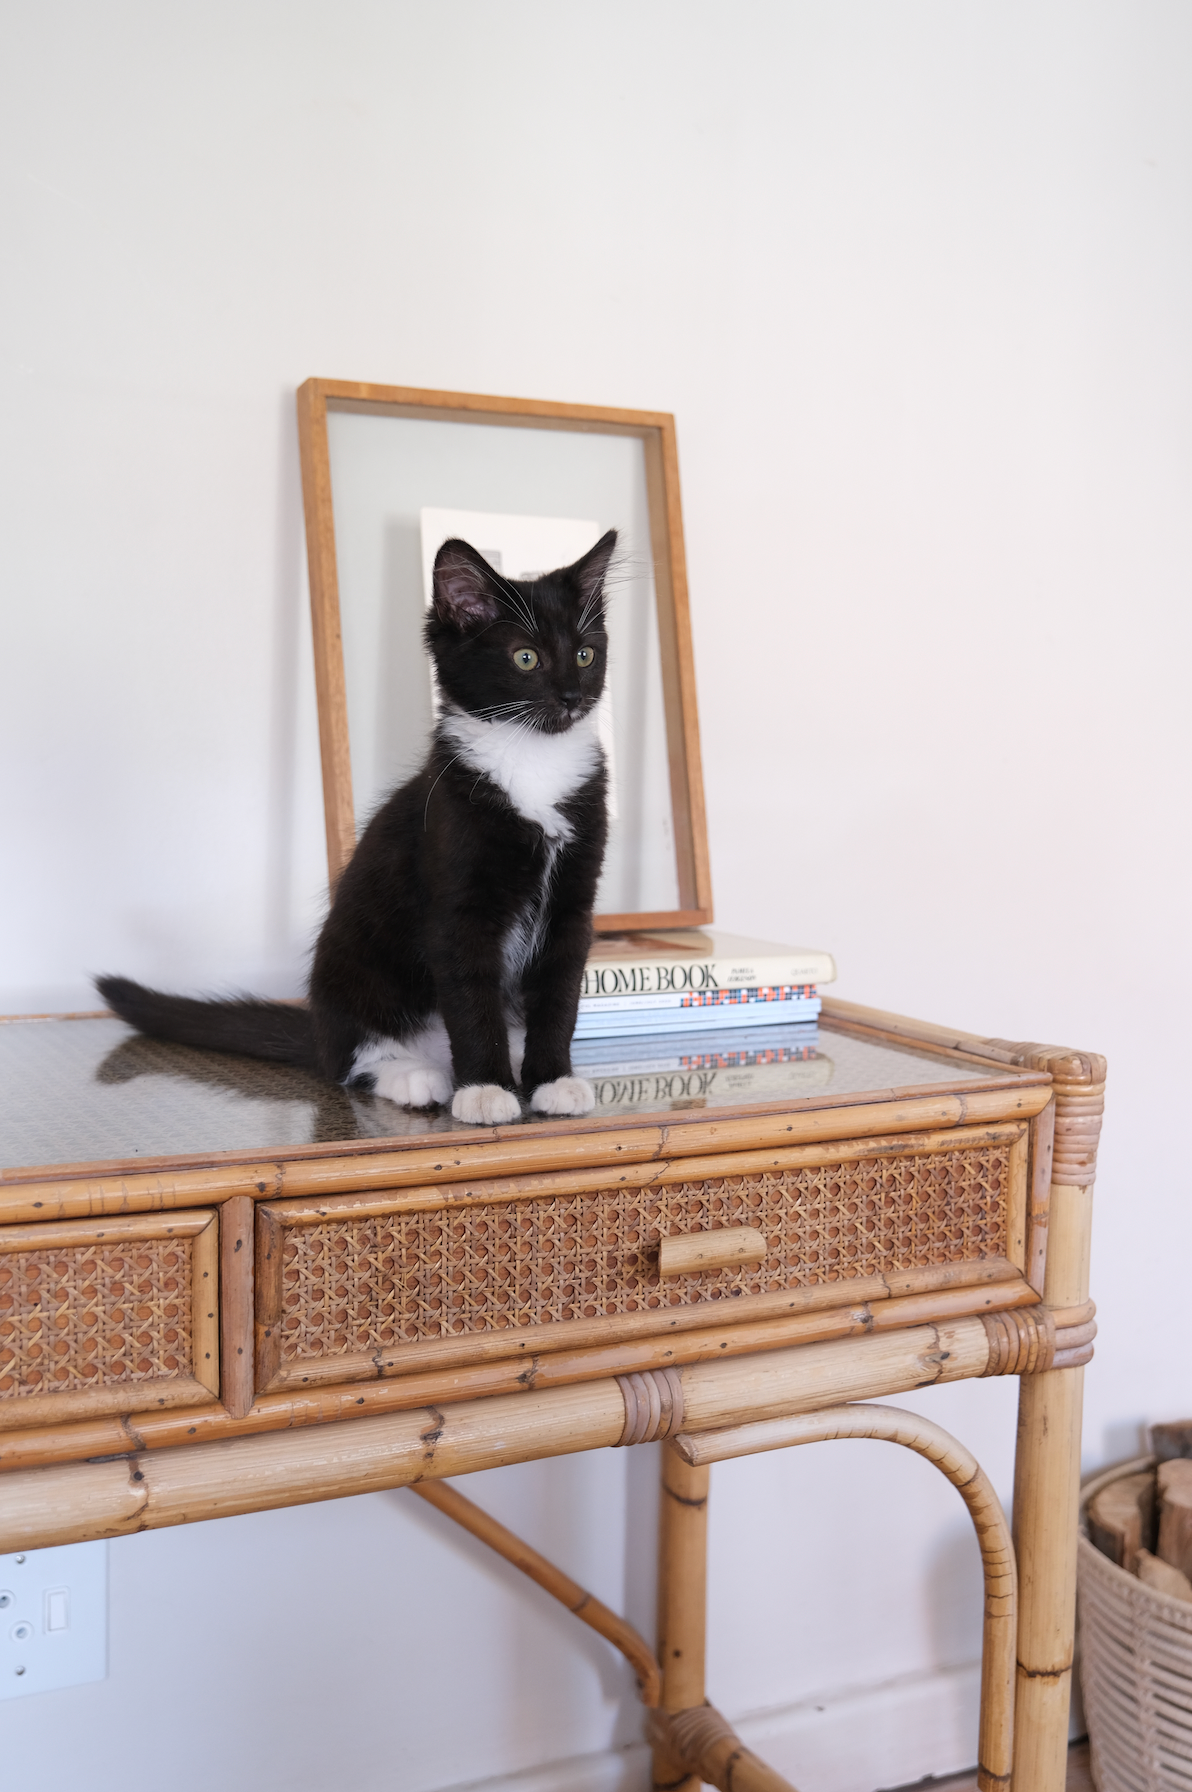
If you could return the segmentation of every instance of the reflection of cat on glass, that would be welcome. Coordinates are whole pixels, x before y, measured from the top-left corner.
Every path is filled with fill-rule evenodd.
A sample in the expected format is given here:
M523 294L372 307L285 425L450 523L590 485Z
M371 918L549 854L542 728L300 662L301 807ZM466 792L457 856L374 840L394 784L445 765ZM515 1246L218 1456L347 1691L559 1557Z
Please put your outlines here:
M188 1044L302 1065L342 1082L361 1082L405 1106L424 1107L450 1101L456 1119L491 1124L519 1119L518 1080L539 1113L580 1115L594 1106L591 1085L571 1073L570 1048L606 836L605 767L595 721L608 659L602 589L617 533L611 530L575 563L532 582L505 579L462 539L444 542L435 556L432 603L425 630L444 702L426 765L374 815L341 877L315 952L308 1009L251 1000L208 1002L157 994L119 977L100 978L99 989L114 1011L144 1032Z

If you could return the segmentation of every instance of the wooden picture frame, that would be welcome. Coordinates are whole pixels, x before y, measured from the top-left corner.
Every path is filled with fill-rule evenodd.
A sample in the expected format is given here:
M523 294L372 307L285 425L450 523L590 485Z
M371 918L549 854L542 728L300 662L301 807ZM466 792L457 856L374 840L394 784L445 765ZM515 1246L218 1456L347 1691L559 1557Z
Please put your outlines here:
M297 404L312 614L329 873L333 884L356 846L356 832L327 415L340 410L430 420L637 437L643 445L656 602L679 906L669 911L597 915L594 927L603 933L706 925L713 915L674 420L670 414L310 378L298 389Z

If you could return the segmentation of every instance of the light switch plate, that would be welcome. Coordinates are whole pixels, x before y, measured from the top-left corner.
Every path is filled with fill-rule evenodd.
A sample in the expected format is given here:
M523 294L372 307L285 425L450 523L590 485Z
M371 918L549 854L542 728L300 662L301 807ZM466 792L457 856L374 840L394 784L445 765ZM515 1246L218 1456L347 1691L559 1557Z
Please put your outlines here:
M107 1670L108 1589L107 1584L107 1543L97 1541L0 1556L0 1700L105 1679Z

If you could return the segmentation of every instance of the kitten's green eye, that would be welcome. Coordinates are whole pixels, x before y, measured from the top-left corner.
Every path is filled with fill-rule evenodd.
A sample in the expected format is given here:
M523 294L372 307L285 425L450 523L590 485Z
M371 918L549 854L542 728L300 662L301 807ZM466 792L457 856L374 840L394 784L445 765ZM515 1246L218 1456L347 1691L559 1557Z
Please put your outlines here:
M539 663L539 655L533 648L523 648L515 652L513 656L514 663L519 669L527 672L536 668Z
M576 664L581 667L586 667L592 664L595 657L594 650L585 647L578 650L576 656Z

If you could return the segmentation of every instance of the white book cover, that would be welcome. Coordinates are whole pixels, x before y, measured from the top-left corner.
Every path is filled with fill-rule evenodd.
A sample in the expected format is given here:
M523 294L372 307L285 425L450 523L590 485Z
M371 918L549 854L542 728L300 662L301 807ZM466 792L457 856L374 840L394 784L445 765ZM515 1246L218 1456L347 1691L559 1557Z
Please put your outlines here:
M597 938L589 955L580 998L710 990L767 985L822 985L835 981L836 966L829 952L760 941L711 928L674 930Z

